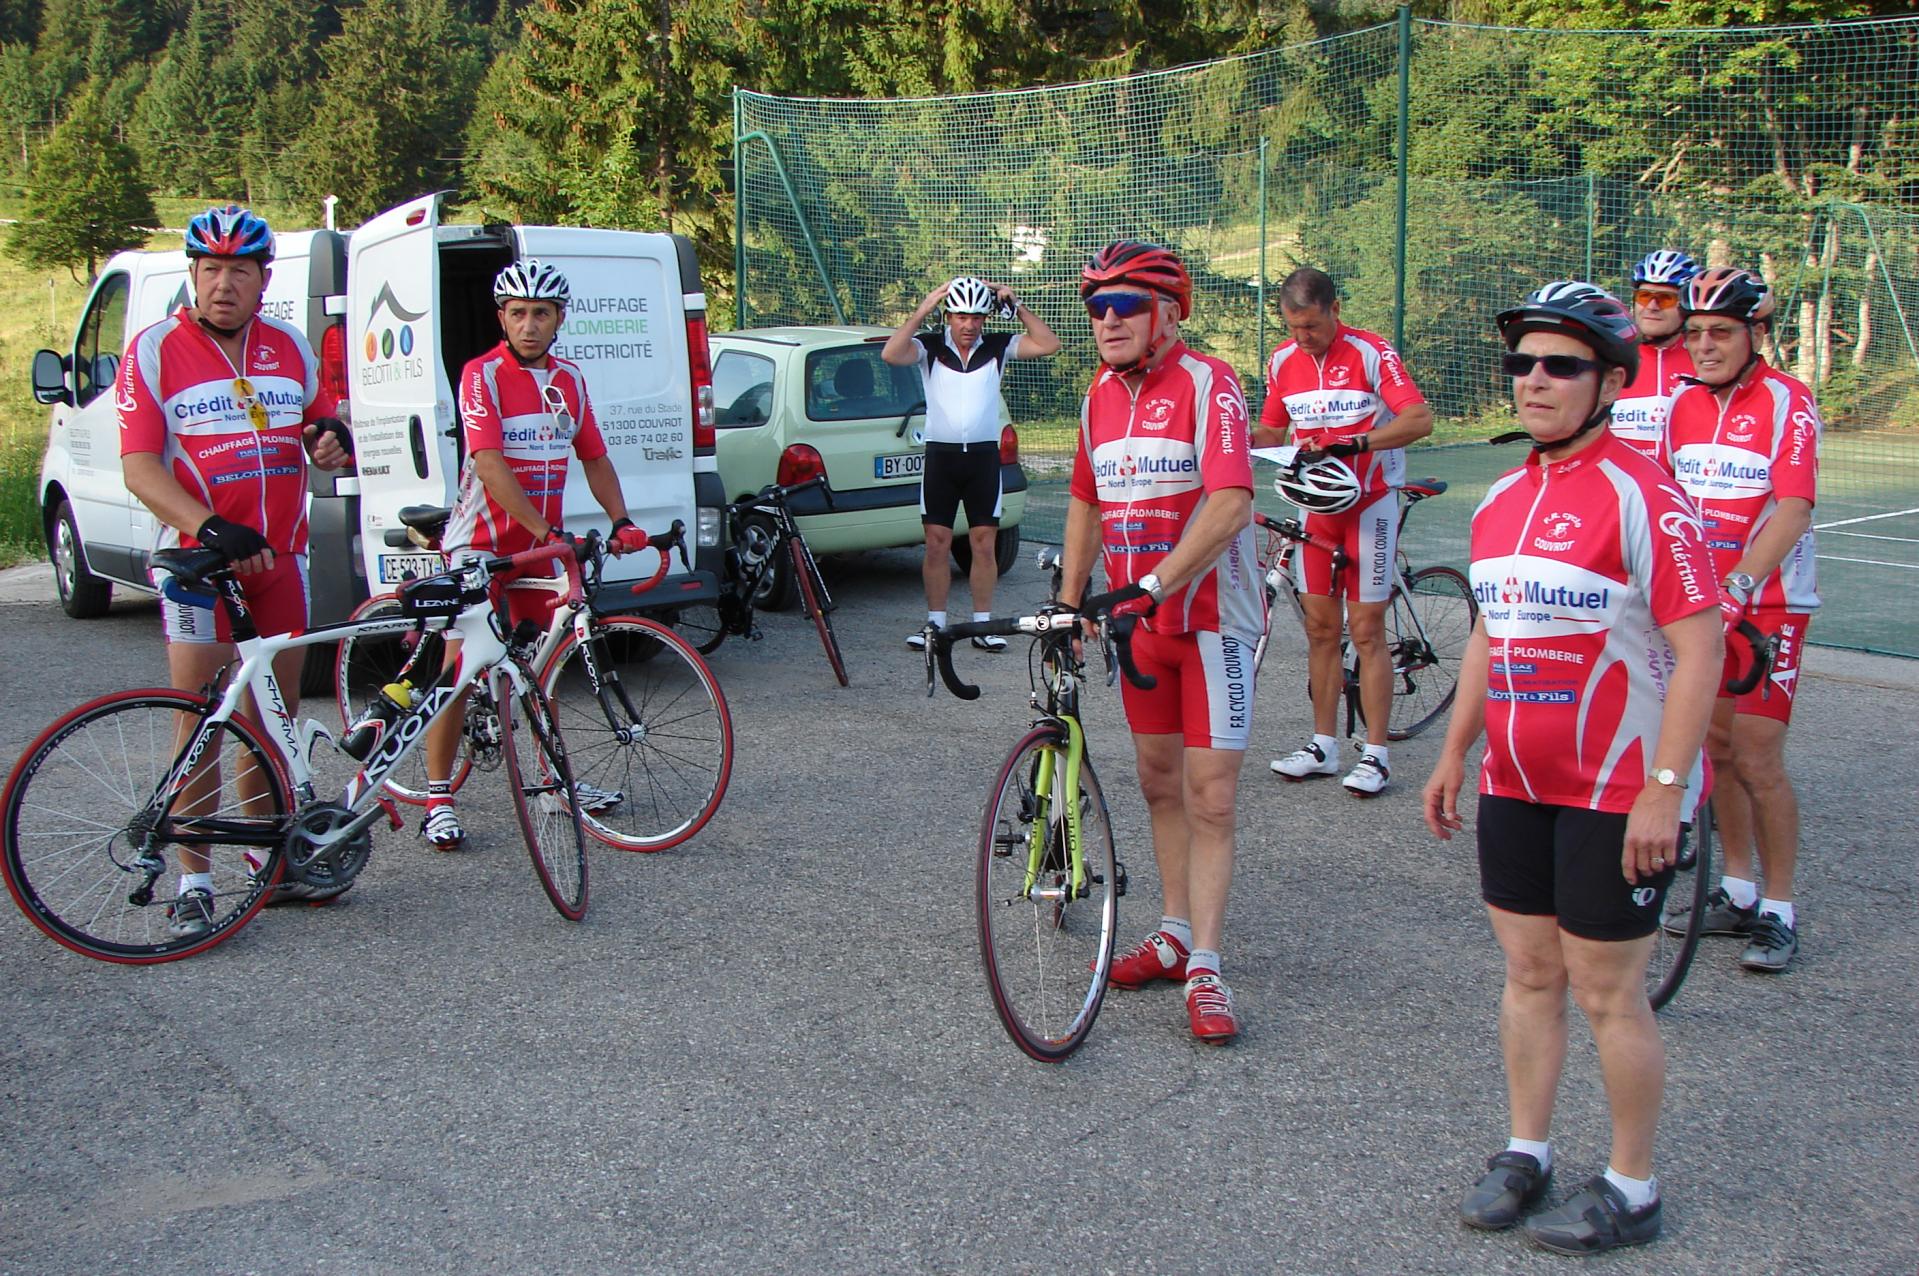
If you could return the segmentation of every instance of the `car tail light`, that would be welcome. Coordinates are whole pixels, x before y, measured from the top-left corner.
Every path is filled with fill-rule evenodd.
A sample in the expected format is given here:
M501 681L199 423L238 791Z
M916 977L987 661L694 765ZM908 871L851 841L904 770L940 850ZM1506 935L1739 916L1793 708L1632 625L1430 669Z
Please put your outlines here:
M776 482L782 486L789 486L805 482L826 472L821 454L813 447L805 444L792 444L783 451L777 470Z
M1008 425L1003 427L1000 438L999 457L1001 465L1010 465L1017 464L1019 459L1018 437L1014 426Z
M349 397L346 361L346 344L344 324L336 321L327 327L323 334L319 354L319 378L321 387L343 401Z
M716 415L706 323L702 311L687 311L686 327L690 377L693 388L696 413L692 435L695 455L714 455L716 448Z

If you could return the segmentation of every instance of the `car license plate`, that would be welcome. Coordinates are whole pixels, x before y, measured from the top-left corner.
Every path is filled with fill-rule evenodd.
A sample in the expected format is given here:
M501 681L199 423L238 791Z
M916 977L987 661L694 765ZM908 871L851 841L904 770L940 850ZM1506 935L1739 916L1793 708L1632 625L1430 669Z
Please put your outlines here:
M923 474L924 464L924 454L917 452L902 454L881 455L874 458L875 478L880 479L887 479L919 476Z
M434 575L443 569L443 559L437 553L381 555L379 562L380 581L384 584L397 584L403 581L409 573L418 578Z

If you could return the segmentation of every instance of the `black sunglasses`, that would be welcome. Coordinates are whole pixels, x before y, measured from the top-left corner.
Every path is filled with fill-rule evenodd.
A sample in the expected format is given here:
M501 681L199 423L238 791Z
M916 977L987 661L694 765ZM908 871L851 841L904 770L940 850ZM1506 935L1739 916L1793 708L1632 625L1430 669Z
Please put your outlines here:
M1113 293L1109 294L1097 294L1086 299L1085 305L1089 315L1096 319L1104 319L1109 312L1118 315L1121 319L1130 318L1146 312L1158 300L1154 295L1135 293Z
M1539 356L1509 351L1502 356L1501 367L1503 373L1514 378L1522 378L1530 375L1536 365L1542 365L1547 376L1557 380L1571 380L1588 371L1600 369L1603 365L1595 360L1561 354Z

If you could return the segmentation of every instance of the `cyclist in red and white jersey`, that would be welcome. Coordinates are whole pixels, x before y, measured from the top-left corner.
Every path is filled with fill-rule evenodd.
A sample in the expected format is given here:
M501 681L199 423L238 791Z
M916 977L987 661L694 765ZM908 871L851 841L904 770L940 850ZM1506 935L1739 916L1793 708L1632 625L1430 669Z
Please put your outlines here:
M578 454L589 489L611 521L609 548L617 554L646 544L627 514L617 472L607 453L579 367L551 353L570 298L570 286L561 271L530 257L505 268L496 277L493 293L504 338L498 347L468 362L460 377L459 404L467 454L459 494L442 540L449 558L505 557L556 539L571 539L561 527L569 456ZM462 697L440 713L426 735L428 798L422 833L435 850L458 850L466 840L453 804L450 777L463 726ZM552 593L508 590L506 596L510 620L547 624L558 597ZM622 800L623 794L575 784L586 809L605 809ZM459 641L447 641L447 666L457 660Z
M1082 274L1081 290L1102 364L1084 402L1066 521L1061 601L1072 606L1084 595L1095 559L1101 558L1111 587L1137 583L1149 597L1131 605L1146 615L1132 645L1138 668L1158 681L1152 692L1121 682L1124 707L1135 741L1139 780L1150 811L1164 900L1162 923L1151 936L1112 964L1112 983L1132 988L1157 980L1184 981L1190 1030L1203 1041L1223 1043L1239 1031L1229 990L1220 977L1220 942L1232 871L1237 780L1248 738L1255 687L1252 651L1263 626L1263 594L1250 525L1252 498L1246 405L1235 375L1225 362L1190 351L1179 339L1179 323L1191 315L1192 281L1177 255L1160 246L1122 239L1097 252Z
M1344 459L1360 477L1361 495L1355 506L1340 513L1305 512L1302 522L1309 533L1342 545L1349 559L1344 598L1334 597L1332 555L1310 544L1302 544L1295 559L1306 631L1314 738L1294 753L1273 761L1271 770L1292 781L1339 773L1335 721L1343 680L1342 639L1348 627L1358 657L1361 701L1367 725L1367 744L1342 784L1356 796L1369 797L1383 790L1389 775L1387 732L1392 692L1392 668L1385 640L1385 617L1397 564L1398 490L1405 478L1404 447L1432 433L1434 415L1390 344L1374 334L1342 324L1333 280L1321 271L1301 267L1281 283L1280 308L1292 338L1274 350L1267 367L1267 395L1253 442L1265 446L1290 442Z
M1518 421L1535 446L1526 464L1495 481L1473 518L1471 579L1481 610L1462 663L1456 702L1440 759L1423 792L1426 824L1443 841L1464 827L1459 805L1471 746L1485 737L1476 831L1483 897L1507 963L1500 1026L1508 1082L1511 1138L1461 1204L1463 1221L1480 1228L1507 1228L1544 1199L1551 1178L1550 1120L1567 1045L1568 991L1592 1025L1612 1115L1611 1164L1563 1204L1526 1221L1527 1235L1547 1248L1581 1254L1650 1240L1659 1233L1662 1207L1651 1159L1664 1079L1663 1051L1643 982L1664 893L1673 877L1680 828L1699 785L1701 748L1723 659L1719 596L1696 510L1667 474L1602 427L1638 359L1636 332L1624 305L1589 283L1548 283L1499 317Z
M1759 329L1770 327L1773 293L1760 277L1744 270L1715 267L1690 280L1680 305L1698 384L1677 396L1667 431L1668 462L1699 507L1719 582L1758 628L1779 641L1772 671L1753 692L1717 703L1708 751L1722 781L1713 800L1724 859L1724 876L1709 898L1704 931L1748 938L1739 962L1747 969L1772 973L1786 969L1798 948L1793 889L1799 838L1798 804L1783 755L1810 616L1818 607L1812 530L1821 424L1811 392L1803 383L1769 366L1759 352ZM1761 898L1751 864L1755 843L1766 890Z
M1632 316L1641 336L1639 368L1614 405L1610 427L1613 433L1645 455L1659 458L1672 400L1689 382L1693 367L1682 340L1682 317L1678 307L1683 287L1700 269L1689 255L1675 250L1655 250L1640 260L1633 269Z
M339 419L337 398L320 386L316 358L300 331L258 312L275 251L271 228L251 211L230 205L191 218L184 238L194 302L135 335L122 358L116 390L126 488L155 514L161 525L158 548L214 547L235 567L256 630L271 635L303 630L307 623L307 463L334 470L349 460L350 437ZM161 608L171 686L199 692L234 658L230 624L223 610L162 596ZM202 934L210 927L212 878L201 855L187 850L177 899L168 912L173 934ZM278 656L274 671L290 710L296 708L303 649ZM283 888L283 897L308 896L303 888ZM241 711L257 721L258 711L247 701Z

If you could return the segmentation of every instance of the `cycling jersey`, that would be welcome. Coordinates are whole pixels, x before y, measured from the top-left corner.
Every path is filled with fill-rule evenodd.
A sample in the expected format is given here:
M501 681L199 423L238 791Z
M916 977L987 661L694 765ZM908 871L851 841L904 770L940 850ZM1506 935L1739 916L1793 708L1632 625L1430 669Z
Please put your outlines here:
M1661 451L1663 438L1673 399L1686 385L1695 368L1682 342L1675 342L1664 349L1645 342L1640 345L1640 363L1637 375L1628 383L1613 406L1610 427L1613 433L1643 454L1657 458Z
M1017 356L1021 334L982 334L963 360L942 329L914 335L926 406L925 440L931 442L967 444L999 441L1001 429L999 392L1006 361Z
M241 367L237 367L184 307L134 336L121 363L116 388L121 454L158 453L181 486L219 517L260 530L276 553L302 553L307 543L307 463L302 429L308 422L338 415L338 399L319 385L317 362L306 340L295 328L265 316L256 316L245 331ZM198 547L197 539L162 523L158 548Z
M1176 342L1159 366L1147 372L1136 388L1109 367L1101 367L1085 400L1070 489L1072 497L1098 507L1107 579L1114 588L1139 581L1168 556L1214 490L1252 487L1246 405L1235 375L1226 362L1193 352ZM1255 642L1263 628L1263 586L1250 525L1236 536L1216 561L1185 586L1166 595L1145 623L1154 633L1225 632Z
M1752 374L1724 401L1702 384L1686 389L1674 399L1663 458L1700 511L1718 579L1733 571L1752 539L1774 515L1781 499L1795 497L1814 502L1822 425L1810 390L1796 379L1773 369L1761 359ZM1813 532L1808 529L1774 572L1759 583L1753 606L1804 614L1818 609Z
M1669 475L1608 433L1567 460L1543 464L1537 453L1494 483L1472 519L1471 580L1490 641L1482 793L1562 806L1627 813L1644 786L1655 750L1674 655L1658 628L1719 604L1719 593L1697 513ZM1689 788L1698 789L1700 766L1695 761Z
M1276 430L1292 424L1291 442L1307 447L1324 447L1327 443L1356 437L1387 423L1409 406L1425 402L1392 346L1378 335L1341 324L1328 351L1316 357L1305 354L1293 340L1276 348L1267 367L1267 393L1260 424ZM1361 481L1363 495L1375 495L1405 482L1404 450L1396 448L1348 457Z
M515 521L485 488L474 467L478 452L499 451L532 505L550 525L561 525L570 451L586 462L607 455L580 369L572 362L550 355L545 369L528 368L502 343L493 350L468 362L461 375L459 402L467 455L459 494L443 540L448 551L468 549L504 556L535 547L535 534ZM548 395L557 395L558 403L549 407Z

